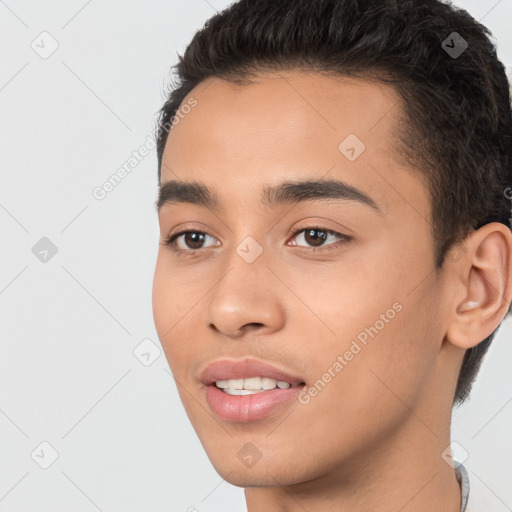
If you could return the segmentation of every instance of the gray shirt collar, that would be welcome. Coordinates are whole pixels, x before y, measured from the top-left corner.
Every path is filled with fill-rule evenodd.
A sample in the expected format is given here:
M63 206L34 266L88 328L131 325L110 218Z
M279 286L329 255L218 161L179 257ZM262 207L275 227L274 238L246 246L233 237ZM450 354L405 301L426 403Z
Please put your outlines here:
M461 505L460 512L465 512L469 496L470 485L469 481L469 477L467 471L464 466L456 461L454 461L454 468L456 476L461 488Z

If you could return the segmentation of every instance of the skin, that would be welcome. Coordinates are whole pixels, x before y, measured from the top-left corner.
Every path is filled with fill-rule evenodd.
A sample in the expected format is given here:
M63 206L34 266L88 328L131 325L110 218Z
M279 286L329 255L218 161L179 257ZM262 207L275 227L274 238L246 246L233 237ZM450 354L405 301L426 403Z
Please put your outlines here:
M220 214L193 204L168 204L158 212L161 238L186 228L209 234L195 256L177 256L168 245L160 244L153 283L153 309L156 328L189 418L216 471L231 484L245 488L248 511L343 511L459 512L461 495L454 471L440 455L449 446L452 402L464 351L480 342L500 324L511 298L512 236L505 226L493 222L470 234L457 257L448 261L440 272L435 272L428 191L414 170L406 166L395 152L393 131L400 116L400 104L393 88L359 79L342 80L295 71L261 75L257 83L237 87L215 77L200 84L188 95L197 99L197 106L171 130L163 155L162 184L170 180L197 181L216 189L225 209ZM300 377L311 387L364 330L372 325L397 301L403 308L307 405L294 401L263 420L234 423L218 419L208 407L198 373L213 359L253 356ZM360 203L316 201L268 208L259 203L260 187L303 178L340 178L371 196L384 215ZM341 245L338 237L327 237L322 247L338 244L334 251L306 252L315 242L304 234L292 235L297 229L319 224L353 238ZM366 150L352 163L337 149L341 141L351 132L364 142ZM250 265L236 253L236 246L249 235L261 245L263 253ZM245 467L236 454L248 442L254 443L262 457L253 467ZM200 247L188 244L182 236L176 248Z

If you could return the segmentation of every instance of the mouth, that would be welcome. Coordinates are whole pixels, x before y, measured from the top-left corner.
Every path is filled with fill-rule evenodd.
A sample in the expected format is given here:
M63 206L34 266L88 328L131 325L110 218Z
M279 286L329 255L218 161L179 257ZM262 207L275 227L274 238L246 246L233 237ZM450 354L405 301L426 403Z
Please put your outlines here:
M200 379L203 384L207 386L218 382L218 388L227 389L265 390L269 389L290 387L300 385L305 383L303 379L277 367L268 363L256 359L248 358L240 360L231 360L227 359L217 360L207 365L200 375Z
M220 419L230 422L245 423L264 419L271 415L277 416L282 416L288 408L292 405L304 386L298 385L285 388L276 387L268 390L241 390L225 388L225 389L220 388L214 383L204 389L206 401L211 411Z
M246 422L263 419L273 413L283 412L288 403L288 407L305 386L305 380L279 368L259 360L247 358L242 360L218 360L208 365L201 374L200 379L203 384L206 400L212 412L221 419L232 422Z
M241 379L225 379L217 380L211 385L214 385L223 392L230 395L248 395L262 393L276 389L287 389L295 387L303 386L306 382L293 383L274 379L270 377L262 377L258 376Z

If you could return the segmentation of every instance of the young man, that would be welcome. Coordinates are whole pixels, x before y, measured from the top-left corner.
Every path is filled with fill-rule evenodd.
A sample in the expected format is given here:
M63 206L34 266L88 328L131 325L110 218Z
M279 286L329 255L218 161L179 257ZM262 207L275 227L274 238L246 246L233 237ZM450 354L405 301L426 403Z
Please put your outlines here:
M450 461L450 426L452 406L465 401L490 341L508 311L512 296L512 236L509 222L512 179L512 122L508 81L484 27L463 11L435 0L394 1L358 0L241 0L213 17L194 37L177 66L178 80L161 112L158 129L160 193L157 204L162 239L154 275L153 306L156 327L186 412L216 471L231 484L245 488L248 511L490 512L471 495L465 467Z

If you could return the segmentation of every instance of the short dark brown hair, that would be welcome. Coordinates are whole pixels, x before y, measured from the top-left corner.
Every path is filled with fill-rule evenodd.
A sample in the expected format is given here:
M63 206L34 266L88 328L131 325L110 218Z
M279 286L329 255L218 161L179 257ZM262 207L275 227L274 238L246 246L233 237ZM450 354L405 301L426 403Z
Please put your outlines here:
M396 137L398 153L428 184L431 207L431 220L436 270L440 270L451 249L462 242L472 230L494 221L510 226L510 199L512 191L512 116L509 84L504 66L497 58L495 47L489 38L490 31L463 10L436 0L241 0L212 17L194 36L175 68L177 77L160 112L156 130L159 184L161 180L162 156L170 128L185 97L202 81L210 77L217 77L238 85L251 84L251 78L260 73L295 69L341 77L357 77L391 84L401 99L402 123ZM466 351L455 391L454 404L462 404L468 397L484 356L497 330L476 346Z

